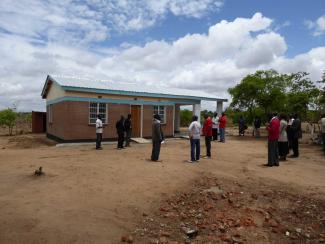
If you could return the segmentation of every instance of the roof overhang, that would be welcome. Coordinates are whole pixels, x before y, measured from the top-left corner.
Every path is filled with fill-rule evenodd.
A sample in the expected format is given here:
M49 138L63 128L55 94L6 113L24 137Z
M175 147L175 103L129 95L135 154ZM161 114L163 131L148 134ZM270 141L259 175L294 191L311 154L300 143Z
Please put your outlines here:
M162 93L142 92L122 90L100 89L96 88L84 87L72 86L62 85L52 77L48 75L41 94L42 98L45 99L50 88L53 83L54 83L61 87L63 90L68 91L74 91L88 93L106 94L117 95L133 96L138 97L151 97L160 98L179 99L183 99L201 101L201 100L206 101L227 102L228 100L226 99L206 97L199 96L179 95L170 94Z

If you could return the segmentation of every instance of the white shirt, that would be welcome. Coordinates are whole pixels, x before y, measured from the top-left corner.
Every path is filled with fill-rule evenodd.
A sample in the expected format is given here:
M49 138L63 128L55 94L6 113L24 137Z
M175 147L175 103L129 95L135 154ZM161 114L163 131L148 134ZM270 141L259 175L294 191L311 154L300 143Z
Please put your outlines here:
M321 119L320 122L320 128L322 133L325 133L325 117Z
M214 129L218 129L219 127L219 117L217 116L215 117L214 117L212 121L213 121L212 129L213 128Z
M201 124L197 121L193 121L190 125L188 129L189 129L190 137L191 135L192 139L200 139Z
M98 119L96 121L96 133L103 133L103 127L102 120Z

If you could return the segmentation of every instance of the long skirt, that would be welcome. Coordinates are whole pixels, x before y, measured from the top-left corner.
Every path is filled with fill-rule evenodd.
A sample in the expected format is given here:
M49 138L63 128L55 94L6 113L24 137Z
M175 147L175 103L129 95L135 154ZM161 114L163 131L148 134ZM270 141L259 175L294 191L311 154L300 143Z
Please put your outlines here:
M289 152L288 142L286 141L282 142L284 141L279 141L278 143L279 151L279 155L280 157L284 157L285 158Z

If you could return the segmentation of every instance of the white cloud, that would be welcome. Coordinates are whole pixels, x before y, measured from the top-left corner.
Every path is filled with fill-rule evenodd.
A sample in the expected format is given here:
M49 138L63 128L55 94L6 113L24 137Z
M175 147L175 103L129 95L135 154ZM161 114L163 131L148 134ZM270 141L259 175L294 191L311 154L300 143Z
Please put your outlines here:
M324 15L320 17L315 21L307 20L305 21L305 25L306 25L308 29L312 30L313 37L314 36L319 36L324 34L325 32L325 15Z
M0 3L0 30L25 37L41 39L68 44L87 44L93 42L101 42L107 40L113 32L121 33L131 31L136 31L153 26L162 19L169 13L179 16L183 16L196 18L200 18L209 12L216 11L222 6L224 0L160 0L162 1L150 0L137 1L129 0L95 0L75 1L67 0L63 1L51 0L44 1L38 0L22 0L18 1L2 0Z
M222 21L210 27L206 34L193 34L184 36L172 42L154 40L147 43L143 46L137 46L125 43L119 48L112 49L98 47L95 52L87 48L65 43L55 42L36 42L32 35L29 39L7 34L0 34L0 54L2 58L2 64L0 68L0 107L8 106L16 101L20 101L19 106L21 110L44 109L44 101L41 100L40 93L47 74L57 74L93 77L99 79L109 79L113 81L123 81L141 84L159 84L164 86L185 88L206 91L220 97L228 98L227 89L241 80L244 76L257 70L273 68L281 72L292 72L303 71L310 72L313 80L319 80L325 66L325 47L318 47L292 58L285 58L287 46L284 38L272 29L272 20L258 13L250 18L238 18L232 21ZM120 1L121 6L127 3ZM155 6L158 10L163 7Z

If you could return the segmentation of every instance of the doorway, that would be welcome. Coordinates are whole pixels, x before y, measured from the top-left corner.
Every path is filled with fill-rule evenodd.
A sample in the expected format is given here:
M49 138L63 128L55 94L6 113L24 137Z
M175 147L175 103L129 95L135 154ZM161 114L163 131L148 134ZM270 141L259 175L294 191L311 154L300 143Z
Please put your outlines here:
M137 137L141 137L141 105L131 105L131 109L132 127L132 137L139 138Z

